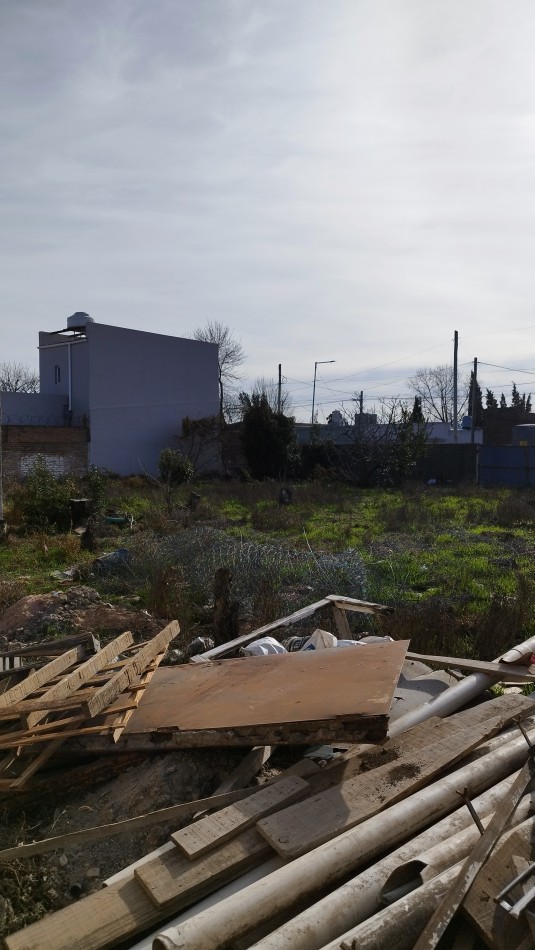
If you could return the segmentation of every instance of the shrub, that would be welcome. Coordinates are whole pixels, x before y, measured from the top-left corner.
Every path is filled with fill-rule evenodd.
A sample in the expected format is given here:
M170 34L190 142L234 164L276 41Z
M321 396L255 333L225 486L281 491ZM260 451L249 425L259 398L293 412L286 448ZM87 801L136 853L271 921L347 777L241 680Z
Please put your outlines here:
M26 477L17 499L18 505L24 522L29 531L68 531L71 523L70 500L75 493L74 482L70 479L58 479L50 472L43 458L39 455Z

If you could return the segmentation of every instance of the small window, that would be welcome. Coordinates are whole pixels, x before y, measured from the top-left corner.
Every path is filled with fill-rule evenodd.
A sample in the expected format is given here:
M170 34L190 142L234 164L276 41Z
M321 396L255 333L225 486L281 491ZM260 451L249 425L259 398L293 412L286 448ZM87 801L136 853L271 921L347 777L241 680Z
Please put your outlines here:
M55 364L55 384L59 384L61 380L61 368L59 364Z

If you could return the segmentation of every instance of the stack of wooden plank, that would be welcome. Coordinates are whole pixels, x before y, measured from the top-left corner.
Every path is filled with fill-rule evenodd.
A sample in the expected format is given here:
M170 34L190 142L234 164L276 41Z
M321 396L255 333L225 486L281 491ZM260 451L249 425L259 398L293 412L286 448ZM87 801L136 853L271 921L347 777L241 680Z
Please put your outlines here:
M117 742L168 647L179 631L178 623L174 621L151 640L141 644L134 644L132 634L127 631L87 658L83 644L76 645L36 668L17 683L10 685L11 675L7 687L0 695L0 764L0 792L13 791L25 788L29 780L69 737L92 734L106 734L112 743ZM47 656L46 646L35 646L33 656Z
M322 842L335 843L340 835L410 796L451 769L516 718L528 715L534 706L527 697L505 695L443 720L431 719L378 747L363 760L358 746L322 770L307 759L266 784L244 792L244 797L172 834L168 846L105 888L5 939L8 950L66 950L76 945L77 950L96 950L130 942L138 934L158 926L244 872L277 855L287 864L305 853L313 861L314 851ZM66 847L65 836L58 840L57 847Z

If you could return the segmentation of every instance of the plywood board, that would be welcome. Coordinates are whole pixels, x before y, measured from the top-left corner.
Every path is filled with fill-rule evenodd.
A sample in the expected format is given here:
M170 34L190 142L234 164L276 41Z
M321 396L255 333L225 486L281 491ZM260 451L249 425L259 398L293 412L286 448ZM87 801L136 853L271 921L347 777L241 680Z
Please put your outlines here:
M271 814L282 807L302 798L311 790L309 784L297 776L289 776L270 786L267 786L236 804L232 804L222 809L215 814L203 818L171 835L172 840L190 859L197 857L215 848L255 823L259 818Z
M306 722L352 716L387 716L408 644L407 640L359 646L351 650L325 650L225 660L214 663L173 667L158 670L145 692L141 703L129 722L124 735L154 732L160 729L196 730L246 727L269 724Z
M441 771L461 758L487 737L496 733L502 726L502 720L497 718L479 726L461 731L430 746L416 750L394 761L390 761L369 772L359 774L344 782L342 786L329 789L313 796L298 806L291 806L259 821L256 828L284 858L295 858L351 828L422 787Z

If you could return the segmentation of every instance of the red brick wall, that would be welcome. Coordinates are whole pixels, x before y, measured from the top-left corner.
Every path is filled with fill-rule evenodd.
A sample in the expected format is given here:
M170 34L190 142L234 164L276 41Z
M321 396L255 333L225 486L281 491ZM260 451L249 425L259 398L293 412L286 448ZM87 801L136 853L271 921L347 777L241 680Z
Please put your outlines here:
M38 455L43 456L50 468L58 474L81 476L88 471L88 429L83 427L19 426L1 426L2 448L2 464L4 477L20 479Z

